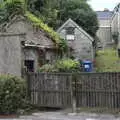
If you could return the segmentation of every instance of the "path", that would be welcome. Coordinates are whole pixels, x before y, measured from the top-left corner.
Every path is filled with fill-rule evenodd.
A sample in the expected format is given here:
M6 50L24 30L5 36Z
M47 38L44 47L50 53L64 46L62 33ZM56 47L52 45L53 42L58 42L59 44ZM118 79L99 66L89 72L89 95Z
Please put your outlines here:
M39 113L34 113L33 115L29 116L22 116L18 119L5 119L7 120L120 120L120 116L111 115L107 114L105 115L101 114L87 113L80 113L76 115L72 114L68 114L61 112L43 112ZM0 119L0 120L4 120L4 119Z

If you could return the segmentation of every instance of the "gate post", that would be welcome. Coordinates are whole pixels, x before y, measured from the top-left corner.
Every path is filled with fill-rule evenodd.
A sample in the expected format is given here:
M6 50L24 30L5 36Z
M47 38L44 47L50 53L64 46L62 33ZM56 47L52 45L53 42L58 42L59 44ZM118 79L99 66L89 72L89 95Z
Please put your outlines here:
M76 113L77 112L76 101L76 74L72 74L72 113Z

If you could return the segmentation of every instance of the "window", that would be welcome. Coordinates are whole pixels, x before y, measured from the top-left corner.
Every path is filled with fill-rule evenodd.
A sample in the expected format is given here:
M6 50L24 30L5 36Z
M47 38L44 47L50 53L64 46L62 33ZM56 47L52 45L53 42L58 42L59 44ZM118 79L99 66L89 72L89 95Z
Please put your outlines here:
M34 60L25 60L25 66L27 67L27 71L30 72L34 72Z
M75 35L74 30L76 28L72 27L68 27L67 29L66 27L66 39L69 40L74 40L75 38L75 37L74 33Z

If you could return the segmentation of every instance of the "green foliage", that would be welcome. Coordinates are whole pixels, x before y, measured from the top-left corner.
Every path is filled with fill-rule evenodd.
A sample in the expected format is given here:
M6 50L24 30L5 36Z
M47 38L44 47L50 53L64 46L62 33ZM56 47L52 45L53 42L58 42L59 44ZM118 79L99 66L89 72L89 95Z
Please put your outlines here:
M59 71L60 72L74 72L79 70L79 66L80 66L79 62L76 61L71 59L61 59L63 60L58 60L55 65L55 66Z
M113 49L108 49L106 50L102 50L97 52L96 63L96 68L97 72L120 72L120 59L118 58L117 51Z
M0 8L2 8L6 9L9 14L10 15L15 14L13 13L18 14L25 12L24 11L25 1L23 0L7 0L3 2L0 6Z
M42 66L42 67L38 69L38 72L76 72L80 71L80 67L79 69L80 63L74 60L70 59L61 59L63 60L59 60L53 65L47 64Z
M59 70L55 69L55 66L50 64L46 64L44 65L38 69L38 72L57 72Z
M26 14L25 14L28 19L32 21L34 25L38 26L47 33L48 33L49 37L53 38L52 39L56 44L57 46L58 44L58 47L62 48L60 49L65 49L67 46L66 42L64 41L66 40L61 39L59 35L51 28L47 26L47 25L43 23L41 19L37 17L28 11L27 10Z
M16 113L18 109L22 108L23 106L24 108L25 98L26 92L26 88L25 81L19 78L13 76L5 75L1 75L0 78L0 114L9 114Z
M13 15L12 16L19 14L24 14L25 12L25 16L30 20L37 26L38 26L48 34L51 39L55 42L56 46L62 50L65 50L67 46L66 42L64 41L66 40L61 39L59 35L51 28L49 27L45 24L43 22L41 19L42 18L37 17L33 14L28 11L26 11L26 7L25 0L7 0L1 4L0 7L0 23L4 22L5 21L9 20L9 16ZM52 13L51 14L52 16Z
M92 10L90 6L88 5L87 0L40 0L29 0L30 10L38 16L44 16L44 22L55 29L59 28L64 22L70 18L72 19L80 26L91 35L94 37L95 37L96 32L98 28L98 23L96 13Z
M120 33L116 32L115 33L114 32L112 36L114 41L115 46L119 45L118 44L118 42L119 38L118 40L119 34Z

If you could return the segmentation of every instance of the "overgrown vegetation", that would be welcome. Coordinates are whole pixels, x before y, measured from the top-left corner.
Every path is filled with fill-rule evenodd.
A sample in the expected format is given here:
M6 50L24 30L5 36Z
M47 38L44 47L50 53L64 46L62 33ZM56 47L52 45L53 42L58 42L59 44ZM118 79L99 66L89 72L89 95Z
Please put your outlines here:
M26 93L26 89L25 80L23 80L19 78L13 76L7 75L1 75L0 78L0 114L14 114L19 110L17 109L21 109L24 108L25 102Z
M61 59L63 60L58 60L54 65L48 64L44 65L38 69L38 72L79 72L80 70L80 63L74 60L70 59Z
M113 33L112 37L113 37L115 48L117 47L119 39L119 34L120 33L116 32L114 33Z
M87 2L89 0L29 0L28 2L29 10L31 11L38 16L42 17L45 23L54 28L54 29L58 29L64 22L70 18L72 19L87 32L92 36L95 37L97 29L98 29L98 23L96 14L91 8Z
M66 49L67 45L65 41L66 40L61 39L60 37L52 28L48 27L48 25L43 23L42 20L37 17L28 11L27 10L25 16L30 20L32 21L35 26L39 27L47 33L48 33L49 37L51 37L51 39L57 44L55 45L59 45L57 46L64 50Z
M118 56L117 50L113 49L108 49L106 50L102 50L97 52L96 63L96 71L99 72L120 72L120 60Z
M6 21L10 22L8 21L12 20L8 18L12 16L13 18L15 14L16 15L20 14L24 15L37 27L38 27L46 32L48 35L54 42L56 46L57 47L61 49L62 50L66 50L67 46L66 42L64 42L66 41L60 38L60 36L51 28L47 26L49 25L42 23L44 22L40 19L42 18L37 17L33 14L31 12L27 11L25 5L26 7L25 0L7 0L1 4L0 7L0 23L2 23Z

